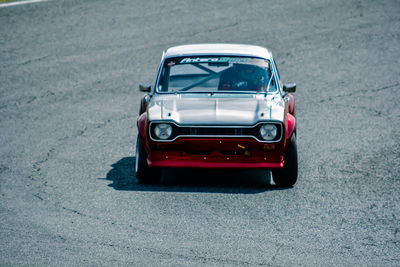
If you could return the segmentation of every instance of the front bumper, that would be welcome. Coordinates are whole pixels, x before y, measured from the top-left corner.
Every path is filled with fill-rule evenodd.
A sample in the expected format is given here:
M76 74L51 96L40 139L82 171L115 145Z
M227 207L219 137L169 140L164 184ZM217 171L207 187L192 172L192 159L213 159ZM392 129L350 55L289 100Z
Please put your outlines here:
M284 163L283 150L283 141L278 143L270 144L260 143L253 139L240 139L236 138L228 139L224 138L202 139L192 139L182 138L170 143L161 143L150 141L147 145L147 162L149 166L154 167L202 168L241 168L274 169L282 168Z

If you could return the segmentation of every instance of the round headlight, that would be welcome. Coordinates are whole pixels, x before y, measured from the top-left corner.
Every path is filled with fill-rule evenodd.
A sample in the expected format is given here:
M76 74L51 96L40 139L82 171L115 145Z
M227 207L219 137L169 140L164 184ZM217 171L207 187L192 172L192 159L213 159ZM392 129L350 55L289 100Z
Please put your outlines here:
M260 127L260 134L263 139L269 141L273 140L276 138L278 131L276 125L272 124L265 124Z
M161 124L157 124L154 129L154 133L157 138L163 140L169 139L171 137L172 133L172 126L168 124L162 123Z

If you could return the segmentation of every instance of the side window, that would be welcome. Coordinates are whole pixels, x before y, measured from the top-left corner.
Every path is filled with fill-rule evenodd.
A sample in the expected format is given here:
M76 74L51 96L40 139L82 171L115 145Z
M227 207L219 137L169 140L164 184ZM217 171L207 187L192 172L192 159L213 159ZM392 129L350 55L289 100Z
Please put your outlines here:
M278 68L276 64L274 59L272 57L272 62L276 71L276 75L278 80L277 82L277 84L278 82L277 87L279 87L281 92L282 92L282 84Z
M166 91L168 90L169 74L170 68L168 67L164 68L162 70L158 84L158 91Z
M275 67L279 81L280 81L280 76L279 71L274 59L273 58L273 63Z

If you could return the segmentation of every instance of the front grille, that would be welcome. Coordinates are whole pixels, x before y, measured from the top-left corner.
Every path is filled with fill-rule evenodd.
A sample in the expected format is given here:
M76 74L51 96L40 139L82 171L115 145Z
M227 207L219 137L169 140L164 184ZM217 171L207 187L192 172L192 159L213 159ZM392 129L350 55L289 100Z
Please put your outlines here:
M184 135L205 136L213 136L224 135L228 136L243 135L245 131L244 130L246 129L238 128L224 128L220 127L216 128L214 127L210 128L206 127L177 127L175 128L177 136L178 135Z

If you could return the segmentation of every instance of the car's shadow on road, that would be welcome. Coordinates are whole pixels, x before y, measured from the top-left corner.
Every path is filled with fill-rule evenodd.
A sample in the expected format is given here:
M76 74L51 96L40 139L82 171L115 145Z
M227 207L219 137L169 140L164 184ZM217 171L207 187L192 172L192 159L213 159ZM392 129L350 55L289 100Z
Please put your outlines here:
M129 191L152 191L175 192L190 192L213 193L229 193L252 194L275 190L284 190L288 188L282 188L271 185L271 177L270 173L264 170L240 170L236 169L232 170L219 169L215 170L199 169L165 169L162 174L160 183L152 185L143 185L138 183L135 174L135 157L126 157L111 165L112 169L107 174L105 178L99 178L113 182L108 185L116 190Z

